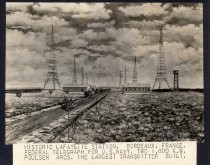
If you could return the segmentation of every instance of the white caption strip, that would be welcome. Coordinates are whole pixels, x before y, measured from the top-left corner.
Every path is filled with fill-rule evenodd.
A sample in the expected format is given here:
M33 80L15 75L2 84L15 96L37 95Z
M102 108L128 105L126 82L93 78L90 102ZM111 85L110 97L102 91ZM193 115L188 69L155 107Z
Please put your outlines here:
M136 165L142 164L153 165L161 164L159 165L196 165L196 155L197 149L195 140L188 142L142 142L116 143L94 144L84 144L62 143L50 143L40 144L42 143L34 144L30 143L26 144L13 144L13 165L43 165L49 164L52 165L59 165L80 164L84 165L113 164L125 165L129 164Z

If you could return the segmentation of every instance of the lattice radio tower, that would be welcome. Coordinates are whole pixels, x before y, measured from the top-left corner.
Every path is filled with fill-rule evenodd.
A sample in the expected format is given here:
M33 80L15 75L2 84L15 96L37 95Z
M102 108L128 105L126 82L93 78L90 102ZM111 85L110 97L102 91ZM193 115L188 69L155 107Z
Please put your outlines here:
M55 88L56 82L61 89L60 83L58 77L56 65L56 59L55 52L54 43L54 39L53 24L52 26L51 36L50 49L50 53L48 61L48 71L47 76L45 80L43 89L45 89L46 86L48 82L52 81L53 89L53 90L57 89Z
M165 61L164 53L163 38L163 26L160 26L160 35L159 46L158 61L157 72L153 87L153 90L157 82L159 85L159 89L161 89L162 82L165 82L167 85L169 89L170 89L170 88L166 72Z

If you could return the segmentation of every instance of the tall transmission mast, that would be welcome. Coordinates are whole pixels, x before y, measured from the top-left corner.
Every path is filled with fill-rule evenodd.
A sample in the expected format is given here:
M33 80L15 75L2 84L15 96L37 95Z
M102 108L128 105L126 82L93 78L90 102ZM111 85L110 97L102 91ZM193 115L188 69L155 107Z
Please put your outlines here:
M134 64L133 77L133 84L137 84L137 72L136 61L136 57L135 55Z
M126 71L127 73L126 67L125 65L125 67L124 80L124 85L127 85L127 74Z
M73 75L72 84L77 84L77 79L76 66L75 56L74 54L74 58L73 71Z
M86 72L86 84L87 86L89 82L88 81L88 76Z
M159 86L159 89L161 89L162 82L165 82L169 89L170 89L170 88L166 72L165 61L164 53L163 38L163 26L160 26L160 33L159 46L158 61L157 72L153 87L153 90L157 82Z
M119 84L120 88L122 85L122 71L120 71L120 75Z
M81 84L84 84L84 76L83 67L82 65L81 78Z
M60 83L58 77L56 65L55 47L54 46L54 35L53 26L52 24L51 36L50 49L50 53L48 61L48 71L47 76L45 80L43 89L45 89L46 86L49 81L52 81L53 86L53 90L55 90L56 89L55 84L56 84L56 82L61 89Z

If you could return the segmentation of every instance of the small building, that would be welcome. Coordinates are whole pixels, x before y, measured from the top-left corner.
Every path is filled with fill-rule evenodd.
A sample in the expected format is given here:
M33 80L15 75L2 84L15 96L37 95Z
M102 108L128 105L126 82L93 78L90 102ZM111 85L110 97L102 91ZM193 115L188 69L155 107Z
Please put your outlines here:
M80 92L84 92L85 88L86 89L88 85L84 84L65 84L62 88L65 93Z
M122 91L122 87L115 86L117 87L113 86L111 87L109 87L112 92L121 92Z
M109 90L113 92L121 92L122 91L122 87L116 86L99 86L99 88L105 90Z
M150 92L151 88L150 89L150 85L149 83L145 84L139 84L141 83L135 84L131 83L131 84L124 85L122 88L122 92L125 93L146 93Z
M43 89L41 88L34 88L30 87L28 88L14 88L6 89L5 92L7 93L11 93L16 94L17 97L21 97L22 95L22 93L41 93Z

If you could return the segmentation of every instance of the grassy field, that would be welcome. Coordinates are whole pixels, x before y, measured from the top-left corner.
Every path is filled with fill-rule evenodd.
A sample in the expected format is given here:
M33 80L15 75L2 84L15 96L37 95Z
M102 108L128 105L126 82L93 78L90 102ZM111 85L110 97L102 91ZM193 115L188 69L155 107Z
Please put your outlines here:
M84 95L78 94L65 94L60 91L55 91L50 97L50 94L46 91L45 91L41 93L32 93L22 94L24 95L20 98L16 97L16 95L14 94L6 94L6 103L5 107L6 113L6 118L10 118L15 117L21 115L27 115L33 112L36 112L59 104L60 100L64 98L65 97L77 98L82 96Z
M196 140L200 142L203 141L204 136L203 113L204 108L203 97L203 93L193 92L169 92L167 93L153 93L146 95L125 95L118 93L110 93L107 97L76 121L74 128L70 128L70 142L82 143L95 142L101 143L104 142L120 142L143 141L165 141ZM65 132L61 139L62 142L66 142L67 135Z
M62 134L56 135L52 132L50 132L50 136L59 136L57 142L64 142L87 143L94 142L101 143L106 142L157 141L175 141L196 140L200 142L204 140L204 118L203 114L204 108L204 98L203 93L195 92L173 92L157 93L153 92L149 94L127 94L115 93L113 92L77 119L74 123L73 127L69 127L69 139L68 141L67 113L56 106L63 97L63 93L55 93L53 94L50 102L49 94L45 93L35 94L26 94L22 97L18 98L13 95L6 95L6 124L7 140L9 143L16 134L21 138L16 142L27 139L32 142L36 142L36 138L38 142L45 142L41 140L45 135L44 133L39 133L49 127L53 129L58 127L57 124L62 124L57 128L63 128ZM67 95L65 96L77 99L82 101L79 95ZM38 125L34 127L35 120ZM28 122L27 127L23 125ZM62 119L63 124L59 123ZM17 128L22 129L18 132Z

